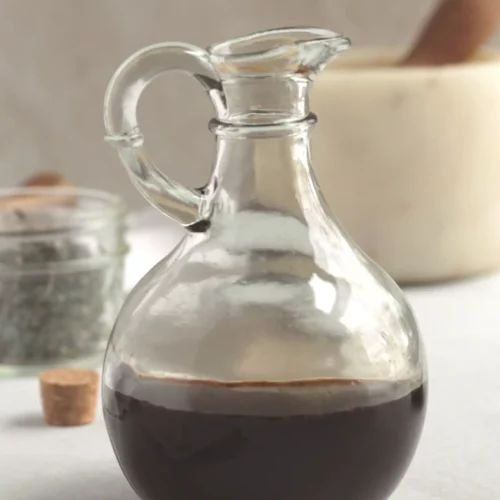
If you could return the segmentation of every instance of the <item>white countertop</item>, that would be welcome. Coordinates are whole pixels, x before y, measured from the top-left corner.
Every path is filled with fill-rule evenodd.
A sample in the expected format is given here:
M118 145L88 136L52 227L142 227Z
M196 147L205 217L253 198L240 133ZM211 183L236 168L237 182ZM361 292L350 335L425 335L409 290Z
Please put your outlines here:
M500 274L479 279L442 286L409 290L407 294L418 318L427 348L430 373L430 395L428 415L420 447L405 480L390 500L500 500ZM137 500L122 474L112 452L101 415L93 425L73 428L57 428L45 426L42 418L37 379L0 380L0 500ZM131 238L132 250L127 270L127 284L131 284L172 247L181 233L165 223L162 230L141 220Z

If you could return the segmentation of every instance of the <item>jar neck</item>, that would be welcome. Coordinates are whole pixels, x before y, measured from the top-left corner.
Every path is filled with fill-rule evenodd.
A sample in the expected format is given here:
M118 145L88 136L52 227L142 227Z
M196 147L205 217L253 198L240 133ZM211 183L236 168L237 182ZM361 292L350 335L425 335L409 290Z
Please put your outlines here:
M305 222L311 214L311 209L319 200L310 162L309 137L311 127L316 120L312 114L307 120L292 124L276 126L246 127L230 127L219 124L213 127L218 136L217 161L214 173L215 186L211 206L211 215L212 227L223 226L234 220L237 214L246 213L245 217L273 213L281 218L285 217Z
M297 122L306 118L309 113L309 94L312 81L308 78L299 75L295 76L279 76L256 78L236 78L223 82L223 86L226 106L218 118L223 123L234 125L248 125L253 126Z

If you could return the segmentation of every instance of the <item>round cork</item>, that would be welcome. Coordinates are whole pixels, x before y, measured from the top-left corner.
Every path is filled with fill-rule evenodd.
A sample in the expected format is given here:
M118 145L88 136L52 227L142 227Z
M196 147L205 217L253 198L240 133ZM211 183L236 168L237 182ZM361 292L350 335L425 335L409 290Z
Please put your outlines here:
M43 171L35 174L26 179L22 182L22 186L27 187L72 187L72 186L68 179L64 175L59 172L55 171Z
M57 171L44 171L33 175L23 181L20 187L28 189L27 191L0 198L0 209L8 209L10 210L23 209L44 208L56 206L61 206L74 207L77 203L77 196L74 187L66 177ZM43 189L49 189L48 193L44 193ZM35 191L30 192L30 188L36 188ZM41 189L41 192L37 193L36 189Z
M51 369L40 374L40 385L42 402L45 420L49 425L60 426L75 426L89 424L95 420L100 377L98 373L92 370L76 369Z

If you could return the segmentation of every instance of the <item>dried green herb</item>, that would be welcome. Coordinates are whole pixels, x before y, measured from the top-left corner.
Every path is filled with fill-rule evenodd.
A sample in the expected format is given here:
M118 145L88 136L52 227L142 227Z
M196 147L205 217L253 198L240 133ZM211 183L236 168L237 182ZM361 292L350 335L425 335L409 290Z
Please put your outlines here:
M33 241L17 245L13 248L0 249L0 364L34 364L85 357L103 349L105 345L122 299L122 258L103 256L83 243L68 238L52 242L48 241ZM66 267L71 262L71 268Z

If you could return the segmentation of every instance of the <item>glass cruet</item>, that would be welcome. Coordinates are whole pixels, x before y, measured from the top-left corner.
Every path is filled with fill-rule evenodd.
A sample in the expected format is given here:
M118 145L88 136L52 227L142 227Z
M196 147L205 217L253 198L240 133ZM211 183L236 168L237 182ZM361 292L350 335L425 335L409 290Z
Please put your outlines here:
M396 284L355 246L331 215L317 185L310 162L309 135L317 117L309 110L309 92L315 76L335 55L349 46L348 39L327 30L311 28L285 28L253 34L202 49L185 43L164 43L145 48L128 59L113 76L104 100L107 138L116 148L134 184L153 206L182 225L186 230L184 239L138 283L121 310L109 343L103 372L103 405L108 432L120 465L132 487L143 500L216 500L324 500L386 500L404 475L417 446L425 414L427 381L424 351L412 312ZM142 91L154 77L172 69L187 72L204 85L217 114L209 125L216 138L217 154L209 181L200 189L188 188L169 178L147 158L135 112Z

